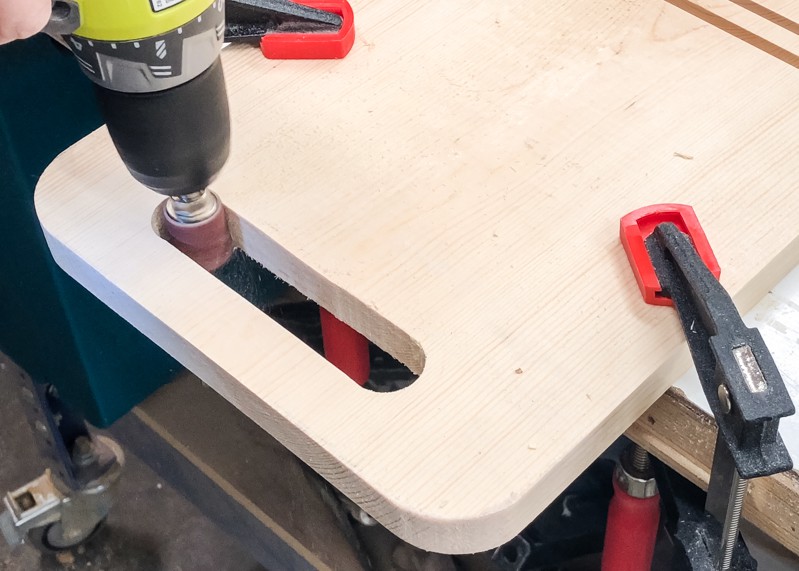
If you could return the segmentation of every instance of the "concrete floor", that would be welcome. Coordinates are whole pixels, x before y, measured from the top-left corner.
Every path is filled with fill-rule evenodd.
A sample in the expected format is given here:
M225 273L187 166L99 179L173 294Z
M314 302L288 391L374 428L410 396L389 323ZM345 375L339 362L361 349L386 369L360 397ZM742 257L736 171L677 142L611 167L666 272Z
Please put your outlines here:
M117 502L101 532L84 546L57 554L42 554L27 544L12 552L0 537L0 571L267 571L256 560L141 461L130 450L126 450L126 464ZM42 473L45 463L34 440L17 394L18 387L13 377L21 372L0 352L0 494L18 487ZM277 497L266 497L271 507L288 503L287 513L301 522L283 521L293 536L302 538L310 532L310 538L304 538L333 568L352 569L356 564L337 565L343 561L354 561L352 554L343 549L350 544L339 538L336 526L321 516L332 517L315 493L302 492L307 486L297 488L297 482L304 481L303 477L288 470L289 463L285 459L277 464L290 475L282 485L275 475L267 476L271 484L266 490L275 492ZM247 464L259 463L267 467L275 463L259 457L257 453L271 447L264 444L265 434L253 426L254 432L242 431L244 441L233 446L229 443L214 443L214 449L224 456L216 459L235 477L241 471L248 473ZM799 569L799 560L763 536L750 530L748 542L763 571L785 571ZM214 406L213 413L203 412L207 417L223 416L227 427L248 421L223 414L237 411L228 405L197 398L192 396L193 407ZM170 398L185 402L188 397L182 393L189 386L177 383L170 386L175 394L152 403L150 413L159 413L158 406L174 412L177 408ZM241 487L249 499L264 496L262 482L264 474L259 474L257 485L252 482ZM202 442L213 440L213 430L209 433L191 431L192 448L199 447L198 439ZM235 462L221 453L234 449ZM167 427L176 435L180 434L179 425ZM274 569L285 570L285 564ZM171 414L158 417L171 418Z
M226 535L177 492L165 483L136 457L126 450L127 462L119 490L118 501L102 531L84 547L61 553L43 555L27 544L12 552L0 537L0 571L265 571L262 567L231 538ZM0 477L0 494L15 488L41 474L45 467L25 418L9 376L17 373L17 368L0 353Z

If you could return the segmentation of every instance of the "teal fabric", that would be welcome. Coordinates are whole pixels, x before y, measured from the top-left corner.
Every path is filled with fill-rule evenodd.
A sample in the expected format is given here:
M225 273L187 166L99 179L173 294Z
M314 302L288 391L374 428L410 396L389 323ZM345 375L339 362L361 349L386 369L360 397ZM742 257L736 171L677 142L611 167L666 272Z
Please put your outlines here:
M0 349L26 370L35 380L54 384L67 405L99 427L108 425L174 376L179 369L177 363L63 272L52 259L34 211L33 194L38 178L49 163L63 150L102 124L89 80L82 76L72 55L47 37L38 36L29 40L0 46L0 240Z

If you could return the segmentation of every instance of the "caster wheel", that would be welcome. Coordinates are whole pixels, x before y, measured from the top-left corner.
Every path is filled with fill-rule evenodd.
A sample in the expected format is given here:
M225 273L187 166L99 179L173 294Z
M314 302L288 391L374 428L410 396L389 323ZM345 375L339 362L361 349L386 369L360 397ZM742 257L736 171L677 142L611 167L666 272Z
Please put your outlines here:
M75 547L84 543L96 536L106 521L106 518L102 518L94 527L77 537L66 540L63 536L62 528L60 522L55 523L42 527L31 530L28 534L27 539L29 543L40 551L45 552L56 552L66 550Z

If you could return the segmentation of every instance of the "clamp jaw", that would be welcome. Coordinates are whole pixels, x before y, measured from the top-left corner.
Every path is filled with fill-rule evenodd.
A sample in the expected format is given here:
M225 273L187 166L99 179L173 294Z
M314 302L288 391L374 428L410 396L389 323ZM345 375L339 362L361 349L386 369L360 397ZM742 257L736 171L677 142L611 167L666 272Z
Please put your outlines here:
M795 410L781 376L759 331L745 326L730 296L718 281L719 267L691 206L668 204L649 207L635 211L621 219L621 238L642 292L648 303L674 306L678 313L703 390L718 424L718 434L705 509L725 526L721 538L718 568L729 570L737 540L739 519L748 479L776 474L793 468L791 458L778 432L779 419L794 414Z
M353 9L346 0L300 0L296 2L289 0L226 0L227 20L225 34L226 42L259 43L264 56L271 59L340 59L346 56L353 46L355 34Z

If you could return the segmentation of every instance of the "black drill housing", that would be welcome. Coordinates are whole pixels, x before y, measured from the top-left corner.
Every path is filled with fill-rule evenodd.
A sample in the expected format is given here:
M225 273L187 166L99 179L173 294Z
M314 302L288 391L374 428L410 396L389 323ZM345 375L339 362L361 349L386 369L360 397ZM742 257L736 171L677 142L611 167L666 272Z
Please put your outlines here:
M230 149L230 115L221 61L218 57L209 68L198 76L176 87L161 91L146 93L124 93L95 85L95 90L110 134L120 156L134 178L154 191L167 196L180 196L203 190L215 179L227 160Z

